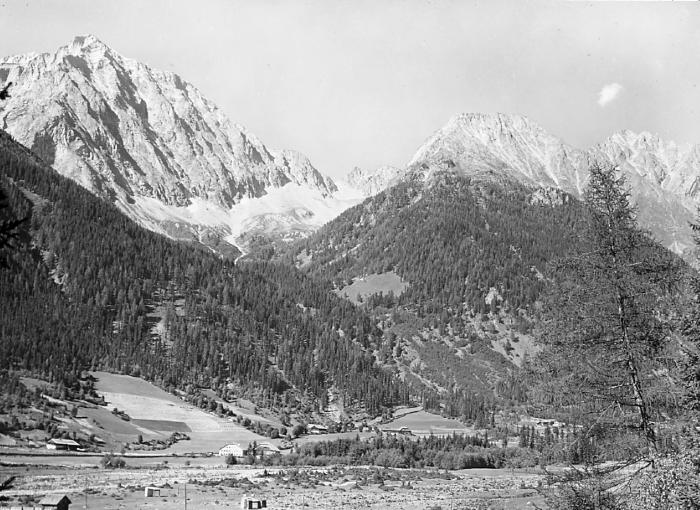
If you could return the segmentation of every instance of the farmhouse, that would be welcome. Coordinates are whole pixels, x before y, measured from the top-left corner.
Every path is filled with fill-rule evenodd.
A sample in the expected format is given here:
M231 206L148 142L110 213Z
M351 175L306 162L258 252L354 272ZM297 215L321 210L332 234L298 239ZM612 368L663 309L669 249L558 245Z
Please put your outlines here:
M71 501L66 495L62 494L55 494L51 495L48 495L42 499L39 503L42 509L68 510L71 503Z
M319 424L312 424L314 423L307 425L307 432L310 434L324 434L328 433L328 429L326 426Z
M268 456L276 455L280 454L280 450L274 445L268 442L260 442L255 448L255 456L260 458Z
M46 446L47 449L56 450L77 450L80 445L76 441L65 439L51 439Z
M411 431L411 430L404 426L398 429L385 429L382 431L390 435L413 435Z
M234 457L243 457L244 455L243 449L237 444L229 444L219 449L218 455L222 457L226 457L230 455Z

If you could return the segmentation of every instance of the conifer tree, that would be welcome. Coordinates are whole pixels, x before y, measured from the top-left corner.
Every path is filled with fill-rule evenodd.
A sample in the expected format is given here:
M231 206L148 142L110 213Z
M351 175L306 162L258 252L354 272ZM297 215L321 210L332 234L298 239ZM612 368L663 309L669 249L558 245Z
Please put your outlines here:
M543 349L533 365L539 382L533 392L538 399L554 407L582 411L598 425L597 430L635 430L649 453L657 448L653 423L660 397L668 390L661 376L663 353L670 340L670 325L665 312L668 297L680 280L682 267L676 258L657 244L637 226L636 217L624 179L611 167L594 166L590 171L590 180L585 196L587 219L583 242L584 252L575 254L553 264L551 284L545 297L538 337Z

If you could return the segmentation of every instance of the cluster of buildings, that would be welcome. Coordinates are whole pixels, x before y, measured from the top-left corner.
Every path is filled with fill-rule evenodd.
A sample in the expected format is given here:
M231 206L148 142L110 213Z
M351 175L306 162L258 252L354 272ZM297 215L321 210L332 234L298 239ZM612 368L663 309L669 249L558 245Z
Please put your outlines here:
M242 459L250 455L251 455L257 458L261 458L280 454L280 449L276 446L269 442L261 442L259 443L252 443L249 447L244 450L239 444L235 443L226 445L219 450L218 455L222 457L232 456L237 459Z

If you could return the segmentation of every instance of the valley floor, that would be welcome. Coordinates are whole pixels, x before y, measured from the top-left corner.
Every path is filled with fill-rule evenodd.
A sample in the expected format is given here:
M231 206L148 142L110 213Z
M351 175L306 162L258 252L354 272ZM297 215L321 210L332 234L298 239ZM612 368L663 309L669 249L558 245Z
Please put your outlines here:
M167 510L185 508L185 489L187 496L186 508L240 508L241 496L246 495L267 499L269 509L359 509L414 510L440 507L444 509L515 510L542 507L543 503L536 490L543 476L535 471L490 470L484 469L449 472L430 470L384 470L376 468L308 468L285 471L237 466L226 468L218 458L168 458L168 463L154 459L131 464L126 469L108 470L97 467L99 460L90 458L58 466L58 459L45 459L53 465L43 464L43 458L34 458L31 464L23 463L25 459L4 457L0 463L0 481L16 475L12 488L2 493L0 505L15 506L32 498L35 503L47 494L66 493L73 502L72 508L81 509L86 508L107 510L130 509ZM160 496L145 498L143 489L148 486L160 487Z

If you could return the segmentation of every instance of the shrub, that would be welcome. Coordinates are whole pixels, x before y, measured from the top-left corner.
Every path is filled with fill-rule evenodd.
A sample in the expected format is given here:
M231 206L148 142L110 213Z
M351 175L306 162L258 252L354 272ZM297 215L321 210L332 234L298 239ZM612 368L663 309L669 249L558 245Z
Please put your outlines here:
M103 468L117 469L126 467L126 463L124 459L120 456L118 456L113 453L106 453L101 460L101 464Z

